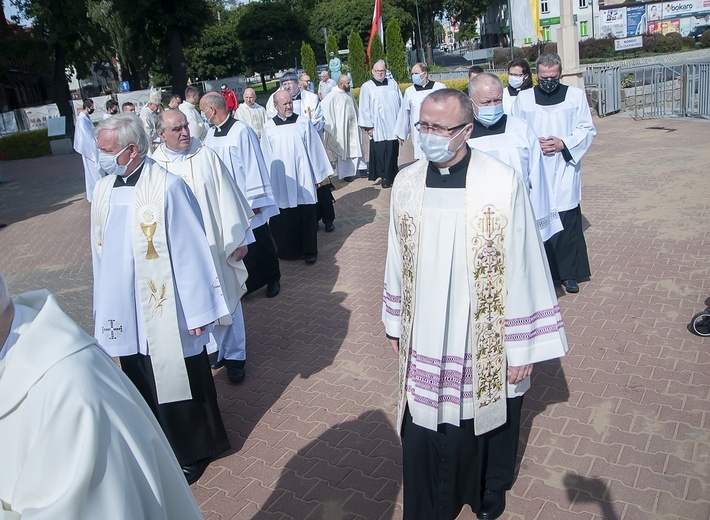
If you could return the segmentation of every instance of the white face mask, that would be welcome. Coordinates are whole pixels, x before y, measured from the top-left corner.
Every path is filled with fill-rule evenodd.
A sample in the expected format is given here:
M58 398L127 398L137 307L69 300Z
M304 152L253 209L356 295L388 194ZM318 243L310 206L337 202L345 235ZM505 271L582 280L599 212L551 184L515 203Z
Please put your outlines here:
M509 75L508 80L510 86L516 89L521 87L524 82L525 78L524 76L515 76Z
M114 175L123 176L127 168L127 165L119 165L117 162L118 157L131 145L127 145L115 155L103 152L99 152L99 165L104 172L108 175Z
M419 144L427 159L431 162L439 164L449 162L465 142L465 140L453 151L449 150L450 143L464 131L467 127L464 127L455 135L450 138L436 135L431 133L419 133Z

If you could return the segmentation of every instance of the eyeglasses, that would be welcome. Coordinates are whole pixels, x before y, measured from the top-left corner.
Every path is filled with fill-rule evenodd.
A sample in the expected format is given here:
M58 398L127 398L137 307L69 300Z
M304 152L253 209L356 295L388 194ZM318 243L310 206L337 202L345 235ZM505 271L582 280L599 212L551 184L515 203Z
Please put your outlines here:
M454 131L460 129L464 127L470 123L465 123L455 126L451 127L447 127L438 125L430 125L426 123L419 121L414 125L417 130L422 133L429 133L437 135L445 135L450 134Z
M373 69L372 68L373 72L378 73L385 73L386 71L386 69Z

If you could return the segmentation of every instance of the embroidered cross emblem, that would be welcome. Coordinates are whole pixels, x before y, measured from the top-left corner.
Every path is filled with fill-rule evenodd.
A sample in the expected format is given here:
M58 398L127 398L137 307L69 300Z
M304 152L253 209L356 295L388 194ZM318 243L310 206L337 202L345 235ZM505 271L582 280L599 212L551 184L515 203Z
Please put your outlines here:
M123 326L113 319L109 319L102 327L102 332L107 339L112 340L117 339L119 335L123 332Z
M489 239L494 233L494 229L497 227L494 223L495 217L494 219L495 213L489 205L483 213L484 223L484 232Z
M312 120L312 115L314 111L313 110L313 109L309 107L307 108L306 108L305 112L310 120L311 118Z

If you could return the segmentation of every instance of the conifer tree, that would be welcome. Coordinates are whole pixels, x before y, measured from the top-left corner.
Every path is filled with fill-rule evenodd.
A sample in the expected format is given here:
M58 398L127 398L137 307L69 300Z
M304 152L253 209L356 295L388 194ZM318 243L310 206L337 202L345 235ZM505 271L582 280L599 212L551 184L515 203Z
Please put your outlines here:
M304 71L310 76L312 81L316 82L317 80L316 59L315 54L311 46L302 40L301 51L301 65Z
M388 67L396 81L400 83L409 82L404 43L402 37L399 23L396 18L392 18L386 27L385 34L386 52L386 56Z
M366 58L364 45L362 39L358 33L353 29L350 34L348 45L349 51L348 62L353 83L352 88L360 87L365 82L369 79L367 72Z
M377 61L381 59L385 60L385 56L381 41L380 40L379 35L375 35L375 36L372 40L370 50L369 68L371 69Z

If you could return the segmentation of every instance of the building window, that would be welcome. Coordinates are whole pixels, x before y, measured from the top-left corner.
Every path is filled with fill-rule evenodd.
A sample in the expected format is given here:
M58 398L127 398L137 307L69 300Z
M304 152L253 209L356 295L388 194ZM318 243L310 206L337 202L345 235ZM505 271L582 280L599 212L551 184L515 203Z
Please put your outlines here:
M588 7L588 0L579 0L579 8L583 9Z
M580 37L584 37L588 36L588 32L587 21L580 21L579 25L580 29Z
M532 44L532 38L524 38L524 44Z
M548 0L541 0L540 3L540 8L541 14L548 14L549 12Z
M542 38L543 41L550 41L551 39L551 34L550 27L543 27L542 30L543 31Z

